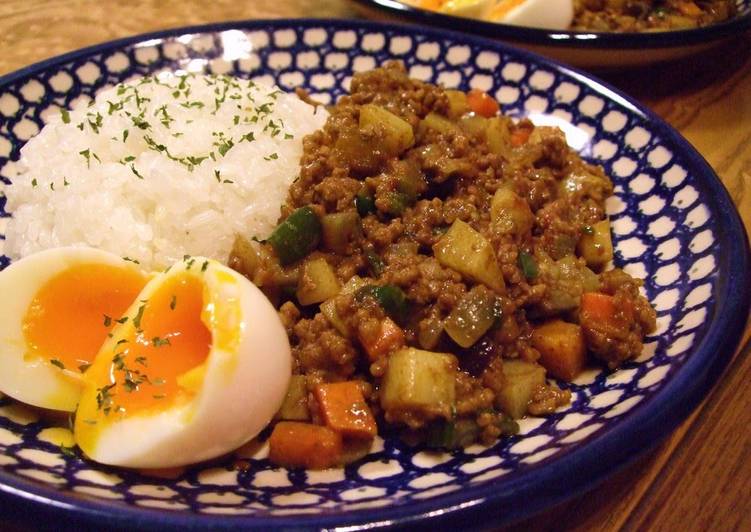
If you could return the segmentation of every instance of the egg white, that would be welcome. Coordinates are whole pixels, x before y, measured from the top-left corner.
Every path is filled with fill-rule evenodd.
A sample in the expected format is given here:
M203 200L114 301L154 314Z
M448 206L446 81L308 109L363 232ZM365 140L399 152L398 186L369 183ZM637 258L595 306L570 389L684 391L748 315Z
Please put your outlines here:
M96 249L83 247L62 247L47 250L28 256L13 263L0 273L0 290L3 300L0 310L0 391L15 399L37 407L71 412L75 410L82 390L81 373L61 369L52 365L48 360L29 354L23 331L23 320L30 304L41 287L54 276L78 264L98 264L109 265L142 273L138 266L116 255Z
M146 285L127 314L131 319L113 329L113 337L102 348L94 364L110 364L114 342L125 336L124 329L131 326L141 301L147 300L172 276L187 274L200 277L204 284L202 320L211 332L212 344L204 365L205 371L199 388L189 402L154 410L123 415L112 413L105 417L96 408L96 389L104 383L91 382L87 371L86 386L76 419L75 436L77 444L91 459L105 464L138 468L165 468L187 465L216 457L238 448L259 433L270 421L282 403L289 384L292 360L287 334L273 306L258 288L241 275L215 261L209 260L207 266L202 268L205 258L195 257L174 265L165 273L159 274ZM97 424L92 424L91 417L97 418Z
M573 20L574 12L573 0L526 0L524 3L512 9L503 17L493 21L513 25L531 27L554 30L565 30L569 28Z

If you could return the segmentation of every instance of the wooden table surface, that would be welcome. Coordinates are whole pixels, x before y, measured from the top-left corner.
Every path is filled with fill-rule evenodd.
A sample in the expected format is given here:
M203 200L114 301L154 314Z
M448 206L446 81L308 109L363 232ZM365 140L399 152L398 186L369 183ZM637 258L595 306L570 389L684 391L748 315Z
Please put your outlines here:
M721 382L687 421L656 449L587 494L511 528L521 530L558 530L562 528L581 530L751 530L751 349L747 346L738 352ZM254 18L303 17L307 16L353 18L359 14L349 0L130 0L2 0L0 8L0 75L40 60L92 44L144 32L187 25ZM650 107L678 129L714 167L729 191L748 229L751 225L751 36L745 35L715 51L675 64L607 74L603 77ZM743 345L748 343L751 327L747 327Z

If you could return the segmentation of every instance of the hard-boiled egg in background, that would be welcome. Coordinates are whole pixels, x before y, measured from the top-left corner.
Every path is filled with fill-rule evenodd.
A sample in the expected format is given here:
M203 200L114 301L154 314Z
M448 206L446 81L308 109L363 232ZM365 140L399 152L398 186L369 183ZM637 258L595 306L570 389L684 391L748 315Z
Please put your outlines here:
M564 30L569 28L572 22L574 14L573 0L409 0L407 3L426 9L437 11L450 15L480 19L505 24L555 30Z
M118 318L127 310L149 278L136 264L115 255L97 249L66 247L52 249L29 256L12 264L0 273L0 292L3 301L0 307L0 391L24 403L43 408L65 411L75 410L81 392L82 374L94 358Z
M287 336L276 311L259 289L239 274L215 261L192 256L154 277L140 293L101 348L92 366L84 376L85 386L76 416L74 435L78 446L93 460L106 464L142 468L163 468L195 463L227 453L248 441L266 426L280 406L287 389L291 372L291 355Z
M570 27L574 14L573 0L498 0L486 13L485 18L493 22L498 22L506 24L556 30L564 30Z

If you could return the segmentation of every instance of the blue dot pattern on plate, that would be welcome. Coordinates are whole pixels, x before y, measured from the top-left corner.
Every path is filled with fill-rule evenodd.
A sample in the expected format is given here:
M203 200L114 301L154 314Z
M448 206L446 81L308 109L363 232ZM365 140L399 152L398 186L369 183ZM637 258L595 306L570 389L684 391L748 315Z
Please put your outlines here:
M283 515L327 513L406 505L470 487L520 476L555 460L557 455L596 437L645 402L674 374L706 331L706 324L715 307L717 264L713 212L702 200L704 189L691 178L684 163L628 102L607 99L574 75L531 62L526 56L413 33L407 30L283 23L270 28L236 29L163 38L115 48L72 61L2 88L0 95L0 174L4 183L14 174L21 144L40 130L46 117L58 112L60 107L86 103L95 92L123 80L164 69L229 74L272 82L289 91L302 86L315 98L328 103L345 93L353 73L374 68L389 58L402 59L413 77L451 87L474 87L491 92L502 104L504 113L532 118L536 123L562 126L570 144L591 160L603 165L617 187L607 206L613 221L616 262L633 275L646 279L645 292L658 311L658 330L646 340L643 356L614 373L589 370L571 386L573 404L549 417L523 419L520 434L488 448L476 446L452 453L431 453L408 449L393 438L378 439L371 455L343 469L320 472L288 471L272 467L266 459L267 448L260 447L247 470L232 470L232 460L191 469L175 479L163 480L101 466L77 457L64 456L54 444L45 441L44 424L31 411L0 398L0 465L4 472L55 486L60 490L106 499L116 504L214 514ZM3 210L0 233L4 232L7 215Z

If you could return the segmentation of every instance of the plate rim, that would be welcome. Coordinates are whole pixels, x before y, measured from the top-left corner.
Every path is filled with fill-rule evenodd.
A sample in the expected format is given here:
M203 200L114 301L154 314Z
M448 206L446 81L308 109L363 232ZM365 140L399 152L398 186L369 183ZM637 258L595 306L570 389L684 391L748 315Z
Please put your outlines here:
M284 18L236 20L218 23L184 26L107 41L43 60L0 77L0 89L53 67L145 41L196 33L215 33L232 29L255 30L293 27L347 29L357 28L418 34L486 47L556 71L573 78L606 99L615 100L650 123L652 130L678 148L686 163L713 193L707 198L724 229L716 235L719 248L738 251L719 255L718 262L717 292L715 313L709 318L704 336L679 370L639 408L624 415L614 428L593 435L571 449L560 453L554 461L530 474L471 488L469 497L461 490L407 505L323 514L288 516L219 516L121 505L114 501L73 494L0 471L0 503L27 505L38 513L48 512L76 523L91 523L103 518L108 525L155 527L162 529L230 529L239 526L256 529L285 528L353 527L357 528L465 526L469 523L514 522L581 494L636 459L671 433L706 396L728 364L741 340L751 302L751 252L745 228L725 186L708 163L682 135L654 113L630 97L594 76L556 61L505 43L454 31L356 19ZM601 455L617 460L612 467L600 460ZM538 494L534 488L554 486L558 486ZM508 503L524 499L523 508ZM730 236L744 237L739 250L737 241Z
M459 22L468 30L493 39L509 39L518 44L594 50L628 50L684 48L694 45L709 44L733 36L751 27L751 5L747 12L726 21L698 28L652 32L612 32L553 30L489 22L439 13L407 5L398 0L352 0L362 6L407 18L416 24L424 24L452 28Z

